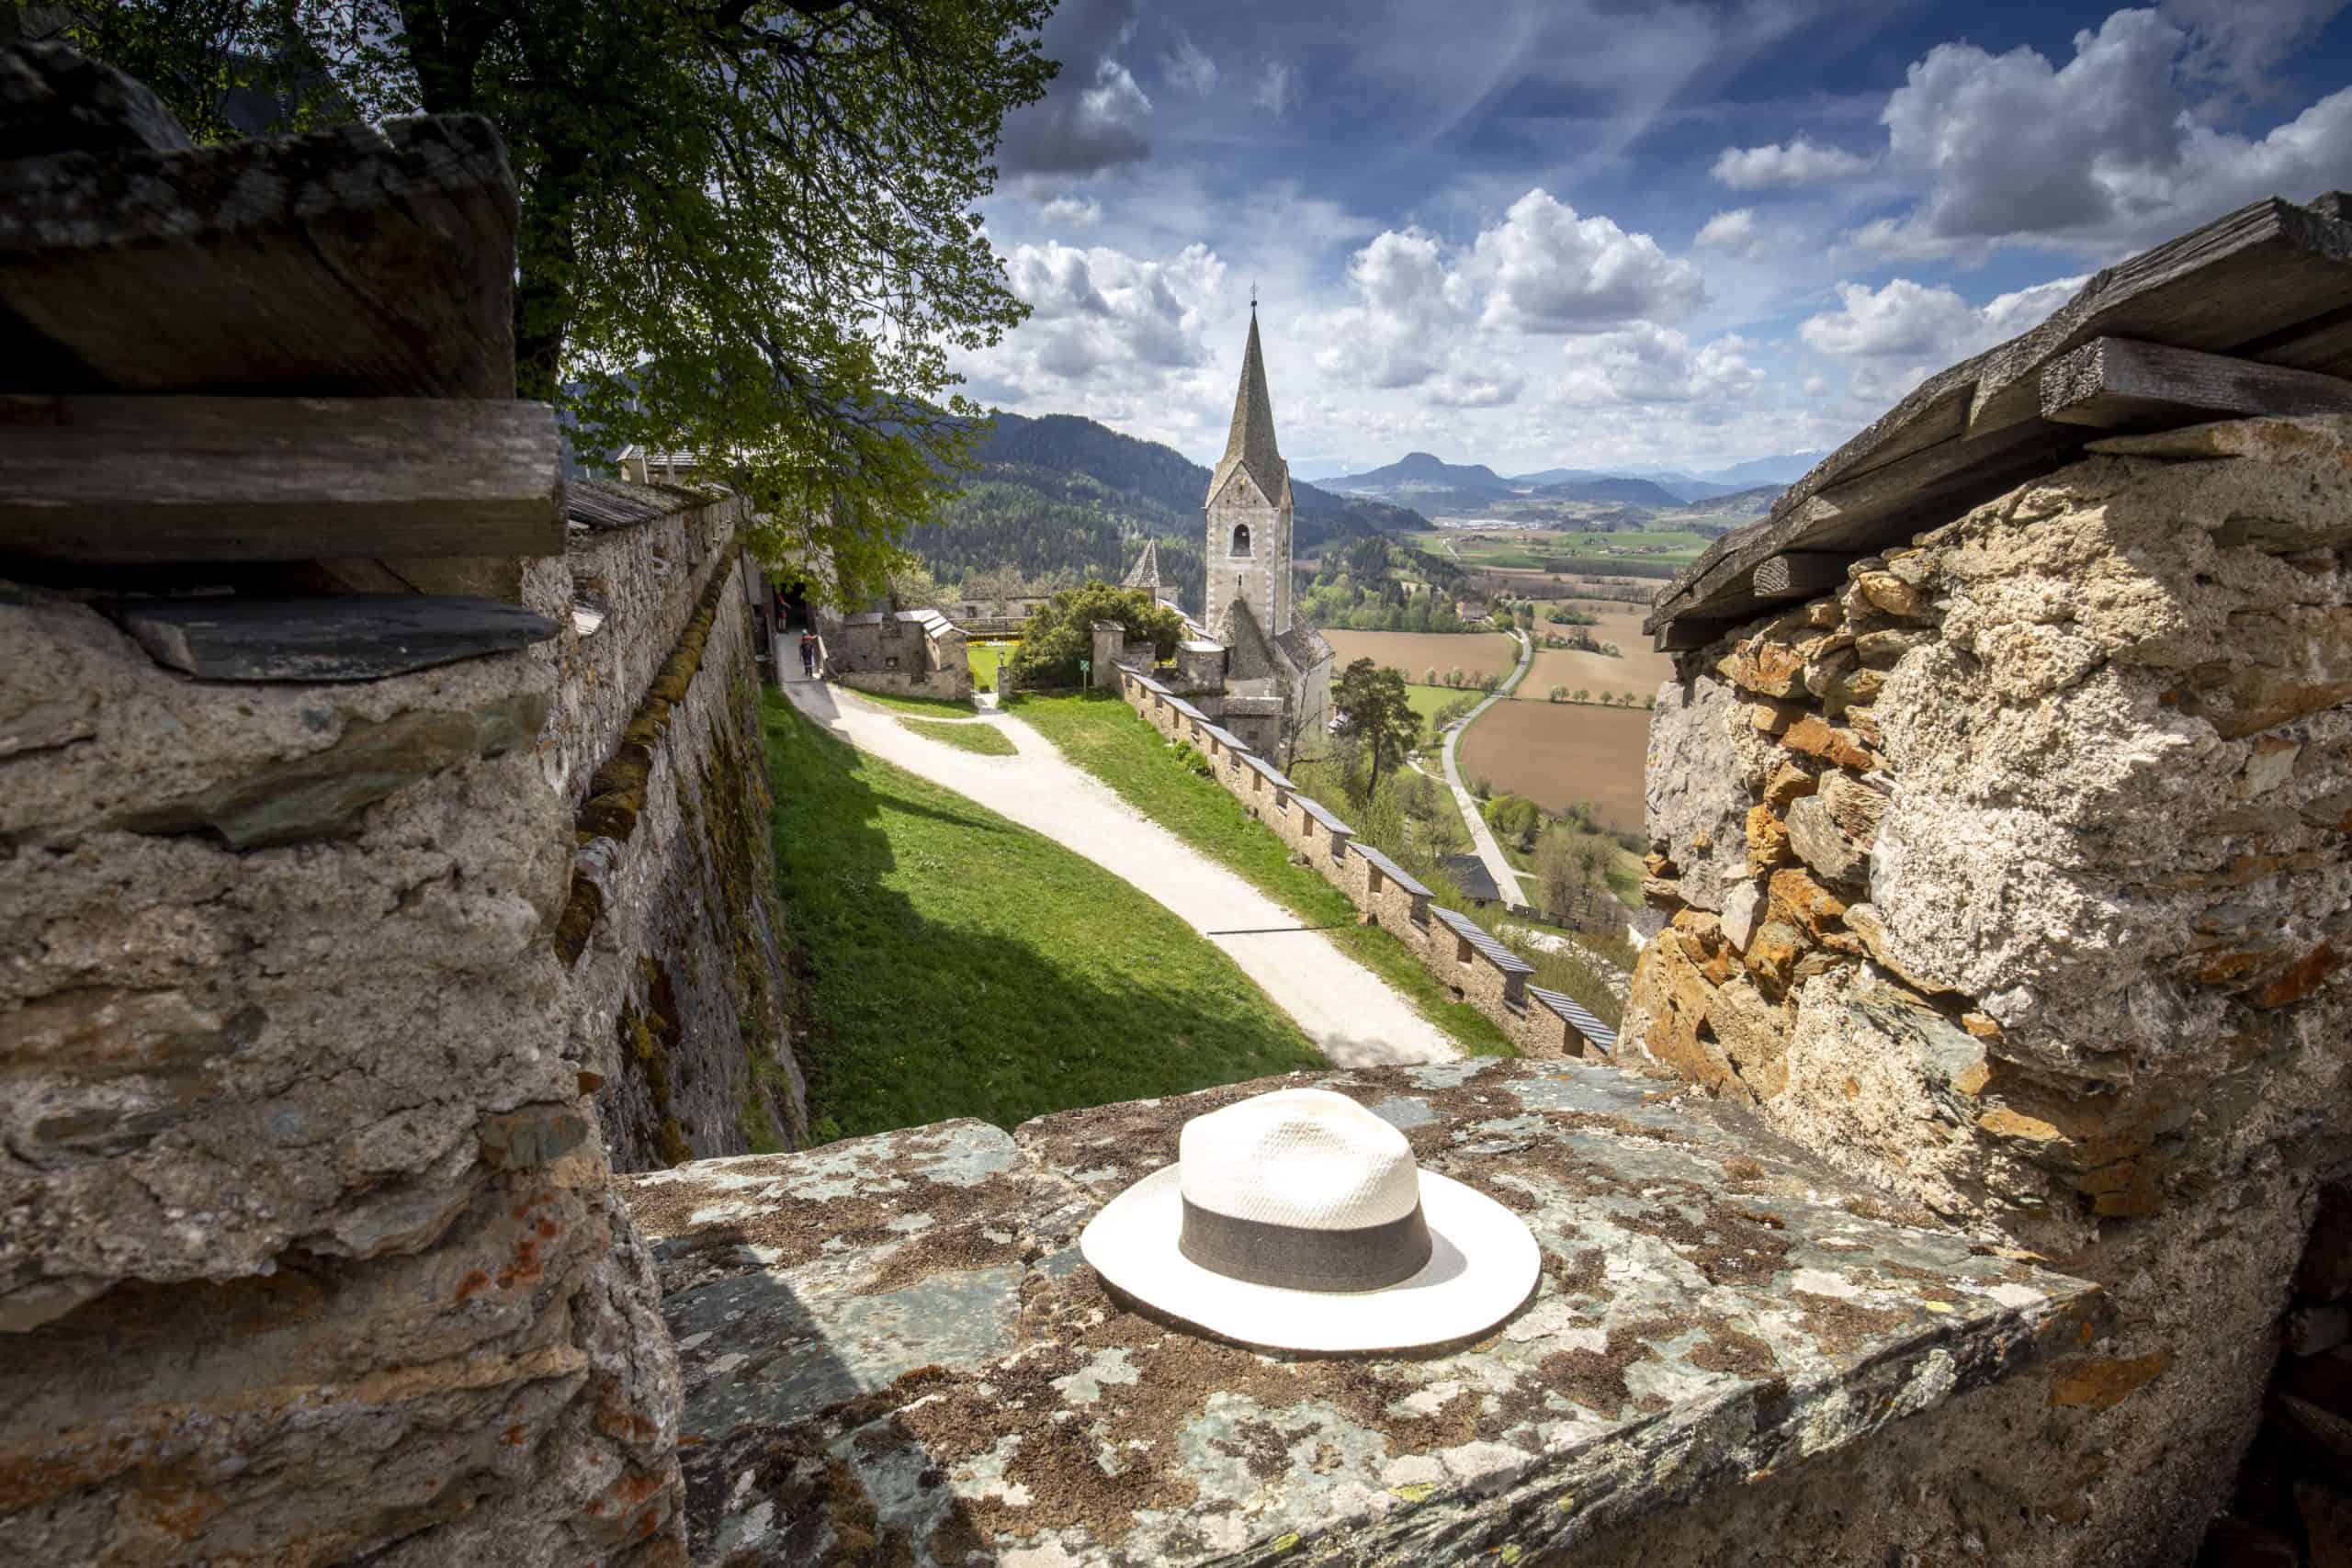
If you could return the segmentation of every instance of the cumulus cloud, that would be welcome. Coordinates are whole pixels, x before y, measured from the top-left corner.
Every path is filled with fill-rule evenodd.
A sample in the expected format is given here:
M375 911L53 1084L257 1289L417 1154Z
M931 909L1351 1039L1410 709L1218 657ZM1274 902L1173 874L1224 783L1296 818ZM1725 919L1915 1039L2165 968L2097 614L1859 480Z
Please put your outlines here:
M1944 367L2030 329L2068 299L2086 279L2074 276L2002 295L1982 307L1972 306L1951 288L1897 277L1877 289L1855 283L1839 283L1840 309L1807 318L1798 333L1807 346L1846 366L1849 389L1860 398L1884 399L1898 396Z
M1686 333L1647 322L1637 322L1622 330L1572 339L1563 347L1567 365L1553 389L1553 400L1566 407L1617 403L1676 403L1730 397L1762 382L1765 374L1745 356L1756 344L1735 334L1713 340L1693 352Z
M1418 229L1385 231L1353 255L1346 277L1358 303L1321 317L1317 332L1326 345L1315 356L1319 367L1355 383L1378 388L1413 387L1431 378L1445 366L1447 350L1465 328L1449 295L1449 275L1436 238Z
M1841 149L1818 145L1800 135L1789 142L1744 149L1725 148L1711 170L1715 179L1735 189L1750 190L1787 188L1848 179L1871 168L1871 159Z
M1189 38L1180 35L1177 49L1163 62L1163 73L1171 84L1197 96L1204 97L1216 88L1221 72L1213 58L1195 45Z
M2300 199L2335 184L2352 157L2352 88L2329 96L2257 140L2210 124L2184 90L2199 73L2254 81L2316 9L2294 5L2286 30L2219 20L2260 7L2177 6L2187 28L2154 10L2117 10L2098 29L2075 34L2074 57L2062 68L2029 47L1996 56L1967 42L1939 45L1913 66L1883 111L1891 164L1926 183L1926 196L1910 213L1867 224L1858 237L1871 248L1903 259L1980 255L2003 241L2026 241L2108 253L2147 243L2274 191Z
M2343 10L2347 0L2163 0L2162 14L2188 31L2193 41L2181 67L2186 75L2216 85L2231 94L2254 101L2276 96L2279 88L2270 72L2300 45Z
M1296 93L1295 73L1288 65L1270 62L1260 75L1251 94L1253 101L1278 118L1283 116L1295 98Z
M993 353L985 369L999 379L1034 393L1042 379L1072 384L1108 379L1130 389L1164 384L1170 375L1206 365L1211 357L1204 334L1205 312L1224 288L1226 265L1206 246L1195 244L1168 262L1142 260L1108 247L1079 248L1050 243L1016 247L1006 258L1009 287L1032 307L1032 316Z
M1769 250L1764 235L1757 224L1753 209L1736 209L1717 213L1703 225L1695 237L1694 243L1698 247L1716 249L1743 260L1756 260Z
M1149 156L1151 103L1125 64L1113 57L1131 34L1140 0L1068 0L1057 9L1041 36L1044 51L1063 68L1044 99L1005 118L999 150L999 165L1006 175L1091 175Z
M1478 234L1458 285L1480 288L1487 297L1481 320L1487 325L1517 330L1580 333L1608 331L1634 320L1679 320L1705 300L1702 273L1687 260L1668 256L1648 234L1629 233L1605 216L1586 218L1538 187L1514 202L1501 223Z
M1070 193L1045 202L1040 210L1041 216L1048 222L1072 227L1091 227L1099 221L1102 212L1100 204L1091 197Z

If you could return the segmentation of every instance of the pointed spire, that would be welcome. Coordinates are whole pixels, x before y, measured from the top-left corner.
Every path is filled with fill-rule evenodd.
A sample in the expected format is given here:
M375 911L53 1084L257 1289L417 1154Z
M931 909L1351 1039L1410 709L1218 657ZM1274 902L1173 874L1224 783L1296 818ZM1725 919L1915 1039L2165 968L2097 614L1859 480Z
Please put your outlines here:
M1160 585L1160 570L1157 556L1156 539L1147 538L1141 553L1125 579L1122 586L1129 588L1140 587L1156 591Z
M1269 501L1280 505L1287 497L1287 470L1278 451L1253 298L1251 319L1227 447L1215 471L1209 493L1212 498L1221 490L1237 465L1244 468Z

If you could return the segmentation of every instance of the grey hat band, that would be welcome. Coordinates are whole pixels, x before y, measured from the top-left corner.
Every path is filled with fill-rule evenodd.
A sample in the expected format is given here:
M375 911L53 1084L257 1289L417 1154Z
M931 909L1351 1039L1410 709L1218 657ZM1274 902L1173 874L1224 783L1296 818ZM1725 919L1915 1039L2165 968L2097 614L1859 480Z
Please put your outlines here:
M1364 1292L1396 1284L1420 1271L1432 1257L1433 1244L1419 1203L1396 1220L1372 1226L1343 1230L1307 1228L1232 1217L1203 1208L1184 1199L1178 1244L1181 1255L1202 1269L1251 1284L1322 1292Z

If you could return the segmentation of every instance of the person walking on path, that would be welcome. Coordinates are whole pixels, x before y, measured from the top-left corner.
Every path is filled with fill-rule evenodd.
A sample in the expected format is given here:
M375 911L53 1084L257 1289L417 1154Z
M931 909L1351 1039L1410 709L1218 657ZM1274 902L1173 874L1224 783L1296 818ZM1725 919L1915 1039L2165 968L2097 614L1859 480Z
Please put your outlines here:
M799 650L804 671L804 678L813 679L817 661L818 641L812 631L804 629L799 639Z

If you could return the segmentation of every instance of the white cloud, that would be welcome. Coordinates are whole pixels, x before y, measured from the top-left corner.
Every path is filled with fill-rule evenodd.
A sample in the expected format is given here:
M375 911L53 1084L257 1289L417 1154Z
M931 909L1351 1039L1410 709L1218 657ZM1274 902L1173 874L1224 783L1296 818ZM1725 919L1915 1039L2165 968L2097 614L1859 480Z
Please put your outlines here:
M1170 82L1197 96L1205 97L1214 90L1220 77L1220 71L1213 58L1200 49L1188 38L1180 35L1177 50L1164 61L1163 71Z
M2254 7L2178 7L2199 30L2178 26L2155 10L2117 10L2098 29L2075 34L2074 58L2061 68L2028 47L1996 56L1966 42L1939 45L1914 65L1883 110L1892 164L1924 182L1927 193L1911 213L1866 224L1858 237L1869 247L1902 258L1981 256L1999 243L2023 241L2109 254L2159 240L2262 196L2277 193L2300 200L2337 182L2352 156L2352 88L2331 95L2257 141L2207 124L2183 87L2202 71L2245 79L2278 47L2276 31L2229 28L2211 19Z
M2278 90L2269 73L2299 45L2345 8L2346 0L2162 0L2161 13L2188 30L2194 41L2181 69L2190 77L2213 83L2232 94L2256 100L2275 96Z
M1374 388L1414 387L1438 375L1466 327L1449 297L1449 276L1437 239L1420 230L1384 232L1354 254L1348 270L1348 282L1358 302L1320 318L1316 333L1326 344L1315 355L1318 367L1350 381Z
M1487 292L1482 320L1487 325L1524 331L1602 332L1634 321L1675 320L1686 315L1706 299L1701 271L1688 260L1668 257L1649 235L1629 233L1607 217L1580 218L1574 209L1538 187L1513 203L1501 224L1480 232L1456 286L1476 286Z
M1950 288L1897 277L1877 289L1855 283L1839 283L1840 310L1809 317L1798 330L1804 344L1847 367L1849 390L1860 398L1881 400L1897 396L1945 367L2032 328L2073 294L2086 279L2075 276L1999 296L1979 309Z
M1268 62L1251 92L1252 100L1277 118L1283 116L1296 98L1295 75L1289 66L1277 62Z
M1753 209L1736 209L1717 213L1702 227L1693 242L1696 247L1717 249L1742 260L1757 260L1770 249L1765 236L1756 222Z
M1206 365L1212 357L1204 335L1205 313L1218 299L1227 275L1224 263L1207 247L1193 244L1170 262L1142 261L1110 247L1075 248L1052 243L1018 246L1006 257L1009 285L1032 307L1032 317L982 360L983 372L1033 395L1046 389L1040 382L1110 384L1130 392L1165 384L1172 375Z
M1794 187L1851 178L1871 169L1871 159L1841 149L1818 145L1800 135L1785 145L1774 144L1745 149L1725 148L1711 170L1715 179L1735 189L1752 190Z
M1098 222L1102 215L1101 205L1092 198L1076 194L1069 194L1048 200L1040 209L1040 216L1048 222L1071 227L1091 227Z
M1705 399L1727 399L1764 381L1764 373L1745 357L1757 345L1734 334L1713 340L1693 352L1686 333L1647 322L1637 322L1623 330L1570 339L1563 349L1568 366L1552 389L1553 401L1564 405L1680 403Z

